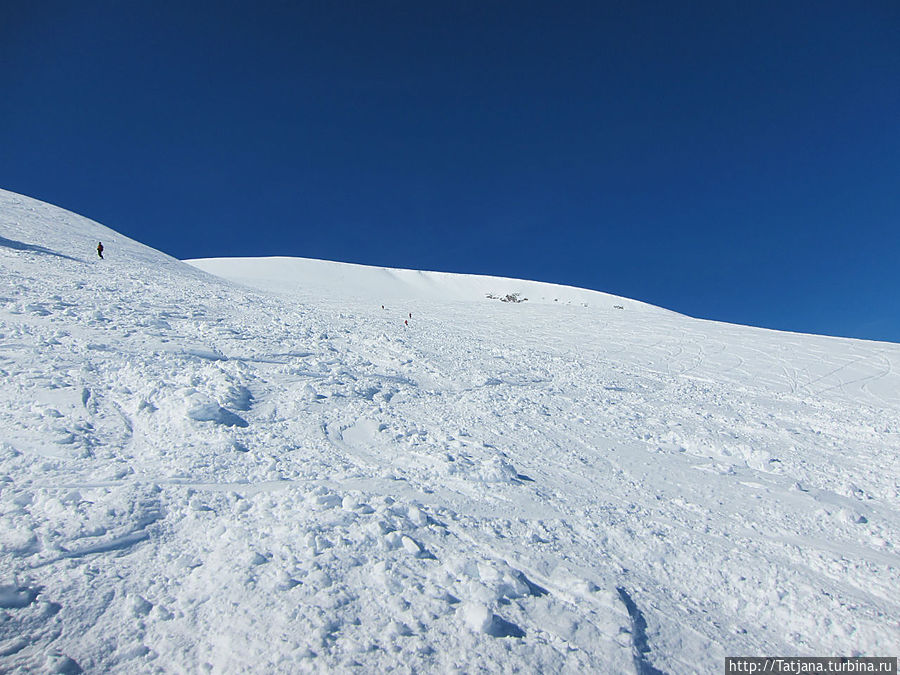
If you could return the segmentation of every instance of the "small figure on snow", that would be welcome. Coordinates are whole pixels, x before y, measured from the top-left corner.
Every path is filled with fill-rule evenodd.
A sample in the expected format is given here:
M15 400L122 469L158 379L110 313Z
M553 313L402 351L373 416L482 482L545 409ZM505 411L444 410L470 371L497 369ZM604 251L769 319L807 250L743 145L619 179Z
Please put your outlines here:
M408 325L408 320L406 320L405 319L404 323L407 327Z
M103 252L104 248L102 244L102 242L98 242L97 248L97 252L100 259L103 259Z
M409 312L409 316L410 320L412 318L412 314L410 313Z

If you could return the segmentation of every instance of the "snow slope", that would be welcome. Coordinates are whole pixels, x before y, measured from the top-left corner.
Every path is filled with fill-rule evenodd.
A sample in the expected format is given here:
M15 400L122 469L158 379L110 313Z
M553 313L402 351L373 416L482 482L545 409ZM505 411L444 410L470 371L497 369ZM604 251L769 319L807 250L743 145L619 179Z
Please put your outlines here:
M669 313L658 307L596 291L546 283L488 276L383 268L302 258L270 257L266 258L220 258L185 261L198 268L245 284L297 298L321 299L329 298L344 302L348 300L403 302L431 300L444 303L482 300L491 296L499 300L516 293L519 302L529 301L533 304L549 304L578 305L583 307L616 308L646 312Z
M78 215L0 190L0 671L79 672L280 672L329 671L719 673L725 655L890 655L900 643L900 345L777 332L702 321L604 294L528 282L378 269L293 259L178 262ZM485 298L516 292L530 299L518 305ZM107 249L102 262L93 251L99 239Z

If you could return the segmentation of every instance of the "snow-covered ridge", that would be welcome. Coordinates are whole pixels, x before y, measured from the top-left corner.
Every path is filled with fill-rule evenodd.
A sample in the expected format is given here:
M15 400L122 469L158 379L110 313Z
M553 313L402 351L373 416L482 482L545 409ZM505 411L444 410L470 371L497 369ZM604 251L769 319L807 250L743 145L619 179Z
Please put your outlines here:
M510 296L519 301L535 304L557 304L648 312L673 313L649 304L597 291L549 283L491 276L388 268L294 257L242 257L198 259L185 261L201 270L258 288L290 294L300 292L328 297L347 296L362 299L391 301L404 298L461 301L505 300Z
M718 673L726 655L892 654L900 638L900 345L785 333L699 320L591 292L507 280L361 268L313 261L198 261L227 280L185 264L78 215L0 190L0 672L450 672ZM530 300L514 305L483 297L518 292Z
M98 242L103 242L109 253L118 261L142 267L150 266L164 269L179 269L186 272L186 266L174 258L124 236L114 230L85 217L35 199L0 189L0 247L4 247L7 252L15 251L45 255L44 261L55 258L91 263L97 256L95 249Z

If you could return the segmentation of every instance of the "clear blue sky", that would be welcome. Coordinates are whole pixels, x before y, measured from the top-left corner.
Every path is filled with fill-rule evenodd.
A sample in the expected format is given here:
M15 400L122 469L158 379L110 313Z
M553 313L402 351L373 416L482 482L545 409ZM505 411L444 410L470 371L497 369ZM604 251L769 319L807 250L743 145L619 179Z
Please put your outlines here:
M0 186L69 208L176 257L291 255L389 266L514 276L594 288L658 304L693 316L792 330L900 341L900 2L884 1L660 2L395 1L321 2L38 2L4 2L0 24Z

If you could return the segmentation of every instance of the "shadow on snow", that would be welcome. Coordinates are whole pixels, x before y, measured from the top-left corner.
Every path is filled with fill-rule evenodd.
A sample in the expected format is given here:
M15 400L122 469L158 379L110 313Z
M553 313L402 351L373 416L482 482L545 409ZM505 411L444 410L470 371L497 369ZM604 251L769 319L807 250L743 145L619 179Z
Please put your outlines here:
M30 244L8 239L0 236L0 245L15 250L31 252L47 255L51 255L65 259L72 260L78 262L83 262L83 260L59 253L50 249L41 246Z

